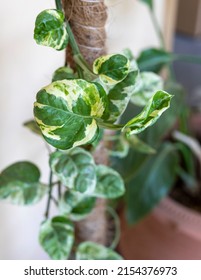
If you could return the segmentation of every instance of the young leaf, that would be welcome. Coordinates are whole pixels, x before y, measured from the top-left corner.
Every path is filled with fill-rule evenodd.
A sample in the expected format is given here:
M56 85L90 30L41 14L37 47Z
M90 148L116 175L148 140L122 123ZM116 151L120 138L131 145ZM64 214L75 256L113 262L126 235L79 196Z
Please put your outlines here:
M164 111L168 109L170 105L170 101L172 97L171 95L164 91L157 91L150 100L149 102L144 108L142 112L131 120L124 126L123 130L126 130L128 136L130 135L139 133L155 123L157 119L161 116Z
M74 221L78 221L84 219L93 209L95 205L96 199L97 198L87 196L82 194L78 192L66 191L59 202L59 209L61 214L63 215L67 215L70 219Z
M124 183L122 178L121 178L120 174L111 168L104 165L98 165L96 169L97 179L97 184L93 194L93 196L102 198L113 199L117 198L123 195L125 191Z
M145 106L148 102L151 97L152 99L152 97L156 91L164 89L163 88L163 81L161 77L154 73L150 72L142 72L137 86L133 92L133 94L130 101L139 106Z
M61 50L65 49L68 43L68 34L66 30L65 22L65 18L64 14L60 11L59 10L49 9L50 10L45 10L43 11L37 16L35 24L34 34L34 38L37 44L45 46L51 47L57 50Z
M173 57L171 53L169 53L162 49L151 48L143 51L142 51L137 59L137 63L139 67L140 71L148 71L158 73L162 70L162 68L170 63L173 59Z
M127 199L127 216L130 223L136 223L140 220L152 210L160 201L160 200L166 196L173 185L175 181L177 173L178 158L178 154L174 146L170 144L165 144L167 145L163 145L155 156L149 158L142 167L131 179L127 184L126 201Z
M47 187L39 182L40 176L40 172L38 168L33 164L29 162L23 161L25 162L20 162L13 164L2 171L0 175L0 199L6 199L8 198L11 202L15 204L26 205L34 204L41 200L44 195L47 191Z
M100 84L90 83L80 79L75 80L65 80L53 82L53 83L39 91L37 95L37 100L34 104L34 112L35 118L41 130L46 141L53 146L59 149L68 149L76 146L80 146L92 142L97 137L98 131L98 127L96 122L96 118L100 118L104 119L107 118L107 109L108 105L107 100L107 96Z
M52 82L66 79L68 80L69 79L73 79L77 78L77 76L74 72L70 67L61 67L59 68L55 71L53 75Z
M24 123L25 128L26 127L30 129L30 130L36 134L41 136L42 134L40 129L37 124L34 120L31 120Z
M41 226L39 234L39 241L44 250L45 250L50 257L51 258L57 260L64 260L68 259L69 256L74 242L74 230L73 225L69 220L62 216L58 216L51 219L52 220L47 220L41 224Z
M100 57L95 60L93 64L93 71L94 73L99 75L102 82L106 84L113 85L121 81L128 75L129 69L129 60L123 55L119 54L115 54L113 55L108 55Z
M84 193L91 193L94 191L96 184L96 175L95 164L93 158L90 153L80 148L76 148L69 151L65 153L58 151L51 154L50 159L50 165L53 172L65 186L79 192Z
M133 149L138 151L142 153L149 154L155 154L156 152L156 150L137 137L136 135L129 136L127 140L131 148L133 148Z
M141 0L139 1L143 2L147 5L149 5L147 6L151 9L153 9L153 0Z
M76 255L76 259L79 260L122 260L123 258L118 254L111 249L99 244L93 242L87 241L80 244L77 249Z
M113 122L117 120L117 118L121 116L124 112L136 87L138 83L138 77L139 71L136 62L133 60L131 63L131 68L130 66L129 72L126 78L122 81L117 84L110 89L108 94L109 104L109 110L110 114L109 121Z
M109 155L115 157L122 158L126 157L129 151L129 144L127 140L128 139L125 139L124 135L120 134L112 136L111 137L110 141L112 141L111 150L109 150Z

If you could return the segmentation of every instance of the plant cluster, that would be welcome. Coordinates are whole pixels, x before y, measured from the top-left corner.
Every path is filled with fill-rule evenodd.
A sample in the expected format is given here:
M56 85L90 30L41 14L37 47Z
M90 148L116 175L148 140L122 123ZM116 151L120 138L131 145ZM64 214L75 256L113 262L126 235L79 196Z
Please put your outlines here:
M67 65L56 70L51 83L40 90L37 94L34 106L34 120L27 122L26 126L41 136L55 149L50 155L49 160L50 173L48 185L40 182L40 170L35 164L25 161L15 163L3 170L0 176L0 199L8 199L13 203L27 205L38 203L47 193L48 197L45 218L40 227L39 240L43 248L52 259L68 259L74 253L76 259L122 259L113 249L88 241L75 245L75 234L74 223L83 219L93 211L97 198L106 199L115 199L121 197L125 191L124 181L119 173L111 167L98 164L94 161L93 154L101 141L112 141L112 147L108 154L115 156L122 157L134 155L129 149L136 149L146 153L153 154L155 150L136 136L155 123L165 110L169 108L172 96L163 90L163 81L158 75L149 71L140 72L138 65L149 62L143 57L150 54L144 52L136 62L131 52L127 50L122 54L112 54L99 57L94 62L91 69L80 52L69 24L65 18L60 1L56 1L56 9L49 9L41 12L36 18L34 34L35 41L41 45L51 47L57 50L64 50L69 43L73 52L73 58L76 66L74 70ZM126 114L129 103L144 107L141 111L131 116L125 122L121 115ZM53 201L58 207L58 216L49 218L50 205ZM169 155L172 147L166 146L163 156ZM161 155L157 155L158 159L158 168L161 168L162 160ZM151 167L148 162L146 175L149 179ZM135 200L136 206L138 196L134 193L129 199ZM58 191L58 197L54 198L53 191L56 187ZM116 132L109 135L104 133L105 129ZM137 182L143 186L144 180ZM175 160L171 156L170 163ZM155 168L154 172L160 171ZM130 167L135 167L131 163Z

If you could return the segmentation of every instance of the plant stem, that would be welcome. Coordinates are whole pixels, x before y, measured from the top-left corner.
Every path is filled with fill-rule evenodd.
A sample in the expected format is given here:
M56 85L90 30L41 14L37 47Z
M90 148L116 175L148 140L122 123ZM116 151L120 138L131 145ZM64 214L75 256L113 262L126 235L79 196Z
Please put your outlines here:
M49 216L50 202L51 204L52 190L53 185L52 183L53 173L51 169L49 177L49 183L48 187L49 185L48 199L45 213L45 217L47 220Z
M57 9L62 11L62 5L61 0L55 0L56 7Z
M62 198L61 197L61 182L59 180L58 185L58 199Z
M113 241L111 245L110 246L111 249L115 249L117 246L119 242L120 238L120 223L119 218L117 214L113 208L108 206L107 209L108 213L111 215L114 220L115 228L115 233Z
M155 14L154 9L150 9L150 13L152 22L154 27L159 39L161 47L165 49L165 44L163 34L161 30L157 19Z

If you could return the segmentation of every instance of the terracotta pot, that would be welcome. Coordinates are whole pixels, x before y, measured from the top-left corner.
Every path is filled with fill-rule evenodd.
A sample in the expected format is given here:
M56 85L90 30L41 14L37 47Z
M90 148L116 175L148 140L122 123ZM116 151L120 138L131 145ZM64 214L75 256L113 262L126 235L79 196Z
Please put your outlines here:
M150 215L137 225L133 226L127 225L123 213L121 214L122 224L122 229L121 238L119 246L119 252L123 255L125 259L132 259L141 260L145 259L150 260L194 260L198 259L201 260L201 214L187 208L169 198L165 198L154 210Z

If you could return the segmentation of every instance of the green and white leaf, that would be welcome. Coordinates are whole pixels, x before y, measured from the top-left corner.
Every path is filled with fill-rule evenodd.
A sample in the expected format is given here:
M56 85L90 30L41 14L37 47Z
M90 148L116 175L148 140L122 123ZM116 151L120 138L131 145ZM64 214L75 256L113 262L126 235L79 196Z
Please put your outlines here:
M76 260L122 260L123 258L121 256L111 249L99 244L88 241L87 241L80 244L77 249L76 256Z
M40 176L40 172L38 168L32 163L24 161L25 162L21 162L15 163L4 169L0 175L0 199L9 199L12 203L16 204L25 205L29 205L34 204L41 200L47 191L47 186L39 182Z
M58 216L51 219L47 220L41 224L39 235L39 240L40 244L49 256L51 259L58 260L64 260L68 259L69 256L74 242L74 229L73 225L70 220L62 216Z
M155 154L156 152L156 150L146 143L139 138L135 135L132 135L128 137L127 140L129 144L129 146L135 150L145 154Z
M101 80L104 84L113 85L123 80L128 74L129 70L129 66L130 64L128 59L124 55L118 54L112 54L114 55L110 55L102 56L96 59L93 64L93 73L98 74Z
M50 165L53 172L63 184L69 188L82 193L89 194L93 192L95 188L96 184L96 170L94 160L91 154L83 149L79 148L75 148L67 152L62 152L58 151L51 154L50 159Z
M49 9L43 11L37 16L35 24L34 34L34 38L37 44L45 46L51 47L57 50L61 50L65 49L68 43L68 38L69 38L68 34L66 30L65 17L63 13L61 11L53 9Z
M126 109L131 97L135 91L136 86L138 85L139 75L139 71L136 63L133 59L130 66L129 72L126 78L122 81L118 83L110 89L108 93L109 105L109 110L110 114L109 121L113 122L124 113L125 109Z
M112 145L111 150L108 150L109 155L115 157L122 158L126 157L129 151L129 144L126 138L122 134L118 134L110 137L109 141L112 141Z
M171 99L172 97L171 95L164 91L157 91L153 96L140 114L135 117L126 124L123 129L124 130L126 131L127 136L129 136L133 134L137 134L141 132L151 125L153 125L162 114L164 112L169 108Z
M93 194L93 196L103 198L110 199L114 199L119 197L122 196L125 192L124 182L120 174L113 169L104 165L98 165L96 169L97 179L97 184Z
M70 67L61 67L59 68L55 71L53 75L52 82L57 81L64 80L64 79L68 80L69 79L73 79L77 78L77 76L74 72Z
M163 90L163 81L161 77L156 74L152 72L142 72L140 75L139 81L137 86L134 90L133 94L131 98L131 101L135 104L139 106L145 106L155 93L160 90Z
M82 145L92 142L98 136L98 127L96 121L96 119L100 118L104 120L108 117L108 103L107 96L103 88L98 84L92 83L79 79L67 80L57 81L44 88L38 92L34 106L34 111L35 119L39 126L46 141L53 146L59 149L63 149L63 150Z
M65 215L74 221L78 221L83 219L89 215L95 206L96 198L87 196L82 194L78 192L66 191L59 202L59 208L61 215Z

